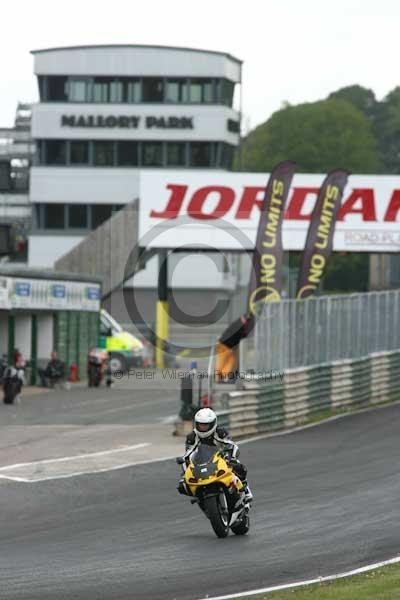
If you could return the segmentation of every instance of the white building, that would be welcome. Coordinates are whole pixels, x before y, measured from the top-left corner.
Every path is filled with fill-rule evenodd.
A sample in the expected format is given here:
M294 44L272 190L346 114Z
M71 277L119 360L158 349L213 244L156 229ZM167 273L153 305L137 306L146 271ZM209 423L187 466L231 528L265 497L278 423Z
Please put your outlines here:
M30 198L34 211L34 226L29 239L29 264L33 266L50 266L116 210L139 196L139 175L141 169L231 169L234 150L239 143L240 111L241 61L225 53L194 49L154 46L114 45L58 48L34 51L34 71L38 78L40 102L33 107L32 134L38 145L38 162L31 170ZM174 287L232 288L234 277L227 281L222 269L215 268L213 277L207 275L207 265L202 270L200 257L192 257L174 274ZM153 260L135 279L135 287L152 288L156 285L157 261ZM193 277L193 265L199 277Z
M26 238L31 225L31 208L29 202L29 170L35 155L35 146L31 138L31 104L19 103L17 107L14 128L0 127L0 223L10 225L14 228L18 243L18 247L12 258L15 261L24 263L26 259L26 253L27 249Z

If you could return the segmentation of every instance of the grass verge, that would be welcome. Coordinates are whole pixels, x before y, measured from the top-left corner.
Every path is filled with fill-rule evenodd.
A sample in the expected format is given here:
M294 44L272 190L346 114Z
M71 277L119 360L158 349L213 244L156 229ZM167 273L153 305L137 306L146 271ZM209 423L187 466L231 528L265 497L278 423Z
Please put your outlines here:
M250 596L244 596L239 600L359 600L400 600L400 565L395 564L368 572L364 574L341 579L335 581L311 585L293 589Z

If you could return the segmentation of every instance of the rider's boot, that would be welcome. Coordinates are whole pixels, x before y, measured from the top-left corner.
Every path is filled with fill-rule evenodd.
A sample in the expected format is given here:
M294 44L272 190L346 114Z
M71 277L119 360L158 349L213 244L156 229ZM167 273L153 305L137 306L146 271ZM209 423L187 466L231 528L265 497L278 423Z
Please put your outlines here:
M244 486L245 500L249 503L253 501L253 495L249 486L247 480L245 480L242 482Z
M190 495L187 490L185 483L183 479L181 479L178 484L177 489L180 494L186 495Z

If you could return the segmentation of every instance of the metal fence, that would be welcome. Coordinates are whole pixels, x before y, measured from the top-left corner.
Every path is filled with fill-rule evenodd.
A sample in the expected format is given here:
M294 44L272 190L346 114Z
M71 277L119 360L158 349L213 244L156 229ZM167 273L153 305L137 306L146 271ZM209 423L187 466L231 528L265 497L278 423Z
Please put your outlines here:
M287 300L276 303L265 304L256 324L254 336L245 341L241 350L241 370L253 369L260 371L274 371L329 362L337 360L363 357L371 353L400 349L400 290L311 298L305 300Z

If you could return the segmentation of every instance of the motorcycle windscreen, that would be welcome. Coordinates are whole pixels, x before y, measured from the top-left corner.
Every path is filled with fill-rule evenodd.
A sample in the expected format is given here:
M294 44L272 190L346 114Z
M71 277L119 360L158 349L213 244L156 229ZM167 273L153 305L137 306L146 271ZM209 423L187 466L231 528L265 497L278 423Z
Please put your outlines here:
M209 477L215 474L217 468L217 464L212 460L218 450L214 446L210 446L205 444L200 444L199 448L191 456L191 460L194 466L193 469L193 475L198 479L204 479Z

